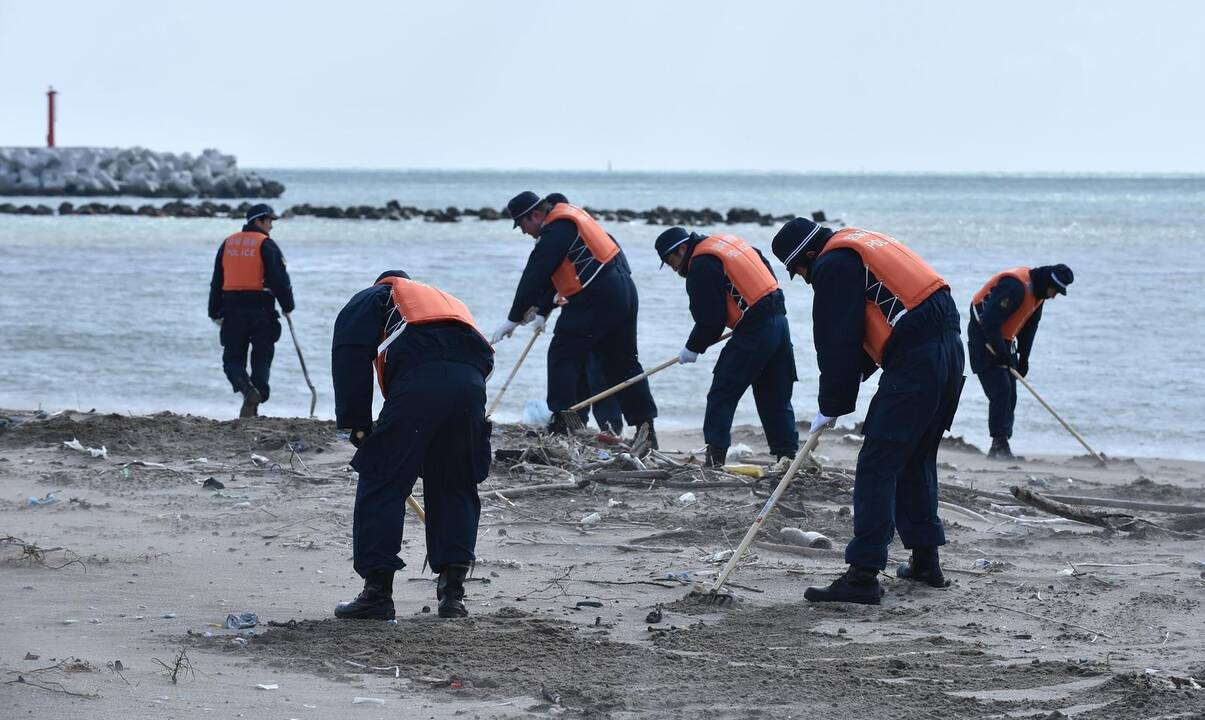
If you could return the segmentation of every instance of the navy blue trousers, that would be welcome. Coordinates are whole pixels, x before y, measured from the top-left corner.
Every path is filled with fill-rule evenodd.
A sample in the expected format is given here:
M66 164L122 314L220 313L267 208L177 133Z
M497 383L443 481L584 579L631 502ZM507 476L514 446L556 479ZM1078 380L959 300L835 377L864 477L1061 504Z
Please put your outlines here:
M849 564L881 570L886 567L888 547L897 531L905 548L945 545L944 527L938 515L937 453L943 433L952 423L963 384L964 352L957 326L937 338L908 347L889 348L890 359L884 369L864 423L864 442L857 461L854 491L854 536L846 548L845 557Z
M798 449L798 435L791 401L794 384L797 378L789 327L785 315L778 315L764 323L748 328L738 325L732 336L724 345L714 368L711 386L708 393L703 429L705 442L711 447L727 449L731 444L731 427L737 403L752 385L756 407L772 455L794 457Z
M480 372L467 364L445 361L433 361L418 366L394 381L373 432L362 444L350 463L360 473L353 515L353 545L354 569L359 575L400 570L406 565L399 557L406 501L420 475L423 479L423 501L426 514L426 542L429 565L436 573L448 564L467 564L474 560L480 508L477 486L488 474L490 462L490 424L485 418L485 384Z
M595 298L590 305L574 306L573 299L561 312L547 354L548 381L547 405L554 414L567 409L589 396L583 393L583 380L591 354L597 358L605 386L611 387L643 372L638 356L637 335L638 295L628 275L608 279L610 287L607 298ZM628 425L637 425L656 417L657 411L647 379L614 395Z
M241 392L248 381L258 390L263 401L267 401L270 393L269 379L275 344L280 338L282 330L278 315L274 309L256 308L232 309L223 308L223 319L219 334L223 350L223 369L235 392ZM247 370L249 348L250 349L250 376Z
M994 438L998 437L1011 438L1013 432L1015 408L1017 401L1017 385L1015 377L1005 368L998 365L981 370L977 375L989 403L989 415L988 422L990 435Z

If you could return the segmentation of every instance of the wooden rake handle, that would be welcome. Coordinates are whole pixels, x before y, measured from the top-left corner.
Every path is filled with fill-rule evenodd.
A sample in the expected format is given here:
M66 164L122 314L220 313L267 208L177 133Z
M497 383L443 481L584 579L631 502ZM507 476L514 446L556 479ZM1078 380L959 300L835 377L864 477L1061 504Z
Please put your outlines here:
M537 339L544 330L544 326L541 326L533 332L531 337L522 351L507 379L494 398L486 412L485 417L490 417L499 404L501 400L535 343Z
M417 502L412 495L406 497L406 504L413 510L420 521L424 524L426 523L426 515L424 510Z
M679 358L675 356L661 363L656 366L618 384L570 407L567 412L575 413L642 381L663 370L679 363ZM723 334L713 345L731 337L732 331Z
M798 471L814 450L825 428L822 426L810 435L805 444L799 451L772 494L756 517L740 543L717 578L710 591L711 594L718 593L762 527L766 518L794 478Z

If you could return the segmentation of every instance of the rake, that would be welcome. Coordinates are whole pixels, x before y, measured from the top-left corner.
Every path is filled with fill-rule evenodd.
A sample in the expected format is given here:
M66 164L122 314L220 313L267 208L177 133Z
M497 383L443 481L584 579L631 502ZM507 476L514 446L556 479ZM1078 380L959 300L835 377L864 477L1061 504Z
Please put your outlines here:
M805 461L809 459L826 427L822 426L812 433L798 453L761 510L755 518L747 532L710 589L705 591L695 587L686 598L709 604L724 606L730 604L735 598L729 593L720 592L725 583L762 527L765 520L792 481Z
M661 363L656 366L618 384L572 406L566 410L559 411L559 415L562 421L570 431L575 432L586 428L578 413L596 403L628 388L667 368L680 363L680 359L676 356ZM732 331L723 334L713 345L731 337Z

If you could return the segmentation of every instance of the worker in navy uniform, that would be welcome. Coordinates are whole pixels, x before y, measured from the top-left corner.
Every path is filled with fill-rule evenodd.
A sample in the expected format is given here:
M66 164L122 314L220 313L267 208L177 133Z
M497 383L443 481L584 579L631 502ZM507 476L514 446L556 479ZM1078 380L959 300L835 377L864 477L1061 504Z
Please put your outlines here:
M798 449L798 435L791 401L793 385L797 377L783 293L765 257L757 249L735 236L702 236L674 226L660 234L654 245L660 259L684 278L694 325L679 355L679 363L692 363L721 337L726 325L734 329L716 361L707 400L703 428L708 466L723 466L731 440L731 425L739 400L752 385L754 398L771 454L792 460Z
M255 417L259 404L268 401L270 393L269 379L275 344L281 334L281 325L275 307L277 301L286 316L294 311L294 298L284 258L275 241L269 237L276 215L268 204L257 204L248 209L242 230L228 237L219 248L216 256L209 295L208 315L219 327L220 340L223 347L223 369L235 392L244 395L239 417ZM250 373L246 370L250 348Z
M888 547L897 531L912 560L897 567L897 576L941 587L947 585L939 563L938 547L946 542L938 510L936 456L942 435L952 424L963 382L964 357L958 312L945 281L914 253L887 235L850 227L835 233L805 218L796 218L785 224L773 239L773 251L793 276L799 273L813 288L813 331L819 369L819 410L810 428L813 432L854 411L860 383L881 367L883 371L863 425L864 438L855 469L853 538L844 551L849 570L828 587L808 587L804 597L810 601L848 601L876 605L883 594L876 575L886 567Z
M332 369L337 427L349 430L351 442L358 448L350 463L359 474L353 517L353 569L364 579L364 589L354 601L338 605L334 614L340 618L392 619L395 615L392 593L394 573L405 566L399 555L406 499L421 474L426 518L427 561L437 576L438 613L442 617L465 617L464 582L474 559L480 509L477 485L488 476L490 461L490 424L485 418L485 383L493 368L493 350L477 329L466 306L447 293L409 279L402 270L383 273L374 285L354 295L336 317L332 347ZM375 424L372 420L373 366L385 401Z
M560 413L584 398L582 378L591 353L596 354L606 386L613 386L643 372L637 349L638 294L618 244L583 210L563 201L561 195L543 199L528 190L509 201L507 209L517 228L538 239L527 260L507 318L491 337L495 344L513 333L518 326L530 322L543 323L554 306L562 307L547 354L548 379L547 404L553 415L550 432L567 432ZM615 394L627 425L649 426L651 442L656 443L653 421L658 413L646 379Z
M971 369L977 376L989 401L989 430L992 440L988 456L1004 459L1013 459L1009 441L1013 433L1015 405L1017 400L1016 380L1009 368L1016 370L1023 378L1028 373L1030 357L1044 302L1067 292L1067 286L1073 282L1074 274L1065 264L1031 268L1020 267L1003 271L992 278L973 298L968 326L968 346Z

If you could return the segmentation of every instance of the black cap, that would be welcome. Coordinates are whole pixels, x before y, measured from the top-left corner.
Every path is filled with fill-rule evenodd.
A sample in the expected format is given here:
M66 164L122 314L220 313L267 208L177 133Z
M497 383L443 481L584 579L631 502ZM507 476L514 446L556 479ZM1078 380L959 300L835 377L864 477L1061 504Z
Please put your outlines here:
M525 191L520 193L510 200L507 205L508 212L513 221L513 227L518 227L521 219L537 207L541 201L540 197L535 193L531 191Z
M668 229L661 233L657 238L655 242L655 248L658 255L661 260L661 267L665 266L665 261L668 255L691 238L691 234L682 227L675 226Z
M387 278L395 277L410 280L410 276L405 272L401 270L390 270L381 273L373 284L378 284L383 280Z
M1038 297L1044 296L1047 289L1053 288L1058 294L1067 295L1067 286L1074 282L1074 275L1071 269L1063 263L1051 266L1042 266L1033 268L1030 272L1031 278Z
M809 265L814 258L816 252L831 235L831 231L806 218L797 217L785 223L772 240L772 252L786 267L790 276L794 277L796 273L791 269L796 265Z
M563 193L555 192L547 195L544 199L544 201L552 205L563 204L569 204L569 199Z
M260 203L253 205L246 211L246 220L248 223L266 217L273 220L280 218L274 212L270 205Z

